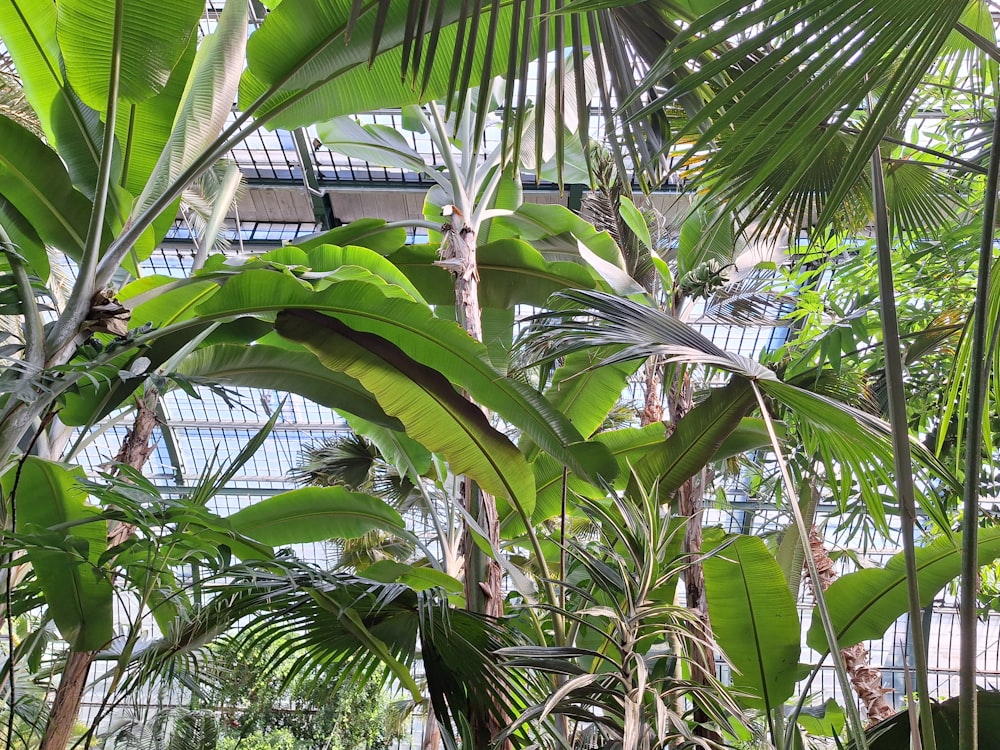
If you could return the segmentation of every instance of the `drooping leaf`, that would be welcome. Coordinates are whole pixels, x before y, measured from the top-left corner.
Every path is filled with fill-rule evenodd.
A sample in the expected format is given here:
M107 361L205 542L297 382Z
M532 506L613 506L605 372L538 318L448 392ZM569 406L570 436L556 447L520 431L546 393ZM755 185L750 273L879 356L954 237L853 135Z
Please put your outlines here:
M54 463L30 456L24 460L18 481L15 468L4 475L2 482L6 497L16 491L18 533L33 535L33 543L25 550L38 578L51 616L62 636L75 651L92 651L103 647L113 638L113 589L107 571L98 566L98 561L106 548L107 522L96 518L99 510L86 505L86 493L78 482L79 477Z
M237 386L270 389L298 394L324 406L353 414L382 427L397 429L401 426L397 420L386 415L373 396L355 379L322 365L315 355L303 349L296 350L259 344L252 346L222 344L199 349L185 358L176 371L189 377L208 378L214 381Z
M371 334L353 330L338 320L315 313L286 311L277 317L277 331L311 349L327 366L356 378L376 397L386 413L400 419L409 436L448 459L455 474L467 474L490 493L507 498L529 516L534 507L535 497L534 483L523 456L505 437L492 428L481 410L458 393L440 373L411 359L391 342Z
M253 504L229 516L228 520L238 532L269 545L275 546L316 542L334 539L350 539L359 537L373 530L381 530L400 535L406 535L405 525L399 514L382 500L366 494L350 492L341 487L307 487L279 494Z
M293 278L267 271L247 271L228 281L223 289L200 307L198 313L210 319L221 319L238 315L286 309L313 309L335 317L352 330L373 335L400 349L405 356L442 374L449 382L465 389L478 403L504 416L507 421L520 429L546 451L586 477L614 477L616 466L601 446L585 442L574 427L536 392L524 384L500 375L489 364L483 347L454 323L436 318L428 307L405 296L395 295L383 282L346 280L314 293Z

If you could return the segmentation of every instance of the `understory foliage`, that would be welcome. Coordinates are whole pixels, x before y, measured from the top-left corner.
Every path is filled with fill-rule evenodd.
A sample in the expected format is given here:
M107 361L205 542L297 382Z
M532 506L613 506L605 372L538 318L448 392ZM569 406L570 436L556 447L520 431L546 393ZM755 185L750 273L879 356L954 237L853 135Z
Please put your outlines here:
M1000 558L1000 529L980 507L998 496L996 422L1000 409L1000 262L993 260L997 175L997 50L990 6L979 0L674 1L581 3L281 0L248 37L248 5L232 0L200 30L201 0L0 0L0 557L5 745L50 750L93 746L171 750L385 747L396 738L386 694L426 716L424 748L541 748L908 747L916 725L925 750L972 747L991 732L993 693L976 693L976 582L980 567ZM315 127L322 146L431 181L421 215L399 223L366 218L257 254L214 253L227 211L241 193L239 169L223 159L259 129ZM243 444L224 447L169 489L146 478L156 440L175 450L165 399L171 391L238 403L244 388L285 392L343 414L354 435L314 447L292 477L303 484L229 513L213 510L258 451L271 449L282 403ZM841 696L881 691L860 644L878 638L908 613L916 692L899 698L915 710L868 729L854 699L809 705L825 662L836 672ZM963 621L959 698L935 705L919 639L920 611L957 579ZM830 571L822 524L844 536L903 552L877 561L842 554L843 575L799 606L800 582ZM196 215L196 253L180 278L148 272L144 265L179 216ZM526 201L522 173L559 183L592 181L589 222L563 206ZM350 116L400 106L406 129L432 143L432 165L398 132ZM665 218L630 189L669 180L687 188ZM326 542L345 552L334 570L297 560L291 548ZM124 719L128 705L158 694L190 705ZM773 327L757 352L707 336ZM584 141L595 102L609 127L607 153ZM777 506L776 533L761 533L751 513L758 502ZM93 460L93 441L128 426L116 453ZM711 498L736 519L722 528L701 528ZM622 399L643 366L639 398ZM427 230L427 243L407 242L411 227Z

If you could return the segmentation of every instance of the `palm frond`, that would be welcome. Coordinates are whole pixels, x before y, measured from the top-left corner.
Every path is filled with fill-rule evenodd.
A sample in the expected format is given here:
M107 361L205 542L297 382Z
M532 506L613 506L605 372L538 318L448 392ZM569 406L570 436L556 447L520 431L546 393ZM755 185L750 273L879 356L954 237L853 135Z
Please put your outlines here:
M718 289L707 299L703 312L697 316L697 322L718 323L737 326L769 327L790 325L781 318L786 306L792 304L792 298L776 289L774 280L751 274L739 280L725 284Z
M719 198L746 209L745 220L777 221L776 205L821 226L854 219L854 209L844 215L844 206L859 206L851 197L881 139L898 123L911 95L945 45L968 4L965 0L950 0L927 6L900 3L833 0L804 4L787 0L768 0L758 3L729 0L722 2L678 34L655 63L643 83L643 90L672 74L678 81L660 90L656 104L673 103L678 97L699 94L703 103L684 126L670 134L670 143L680 149L680 162L702 167L691 179L719 187ZM817 178L811 176L817 163L830 163L833 150L847 150L837 174L823 174L827 198L821 207L799 186ZM840 129L868 108L869 96L873 103L853 143L847 144ZM761 201L762 188L769 194L769 202ZM795 200L796 191L806 198Z

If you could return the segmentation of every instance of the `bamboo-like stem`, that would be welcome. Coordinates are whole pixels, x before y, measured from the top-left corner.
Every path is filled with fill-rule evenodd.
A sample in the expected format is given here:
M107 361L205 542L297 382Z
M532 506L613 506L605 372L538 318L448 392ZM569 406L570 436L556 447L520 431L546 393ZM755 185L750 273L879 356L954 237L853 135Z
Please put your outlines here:
M801 538L807 541L808 533L798 500L797 493L777 436L772 419L762 394L756 382L751 379L750 384L759 406L779 468L788 498L794 520ZM825 597L821 589L816 586L815 593L816 605L827 641L829 651L842 692L845 697L852 695L852 688L849 676L840 652L840 648ZM855 701L850 699L845 699L845 706L850 730L858 750L868 750L868 745L859 709ZM806 554L805 561L812 581L819 581L819 575L813 556Z
M880 152L876 149L871 158L871 166L878 272L878 279L889 416L892 438L897 497L907 585L909 638L913 647L920 718L920 736L911 737L914 750L936 750L924 638L914 534L917 519L905 391L893 275L887 201ZM914 696L908 695L911 704Z
M976 601L979 569L978 554L979 482L981 468L982 424L989 373L990 354L986 343L987 319L994 230L1000 170L1000 105L994 119L991 154L984 197L981 241L978 264L978 274L973 314L968 406L967 405L963 489L962 550L962 571L959 587L960 639L959 692L959 750L978 750L978 718L976 688L977 612Z

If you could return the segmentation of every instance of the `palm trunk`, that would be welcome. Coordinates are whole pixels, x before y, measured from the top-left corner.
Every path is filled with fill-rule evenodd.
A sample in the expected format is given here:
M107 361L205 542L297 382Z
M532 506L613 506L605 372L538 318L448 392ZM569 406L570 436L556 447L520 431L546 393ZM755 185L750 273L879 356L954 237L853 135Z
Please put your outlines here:
M885 699L885 694L892 691L883 687L881 671L871 666L868 660L868 651L861 642L851 647L840 650L849 674L852 686L866 709L870 726L886 719L895 713L893 709ZM816 527L812 526L809 537L809 551L815 562L821 588L825 592L838 577L832 560Z
M70 652L59 683L39 750L64 750L78 718L87 676L97 652ZM115 459L117 463L126 464L140 472L153 451L150 442L153 431L158 423L155 415L156 391L137 401L137 411L133 427L129 430ZM108 548L115 547L129 538L135 532L135 527L127 523L121 522L108 531Z

